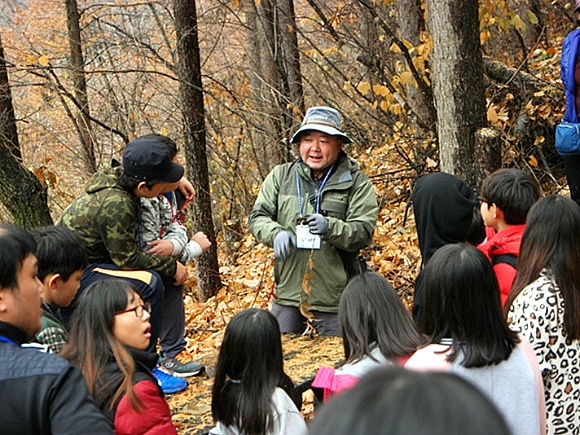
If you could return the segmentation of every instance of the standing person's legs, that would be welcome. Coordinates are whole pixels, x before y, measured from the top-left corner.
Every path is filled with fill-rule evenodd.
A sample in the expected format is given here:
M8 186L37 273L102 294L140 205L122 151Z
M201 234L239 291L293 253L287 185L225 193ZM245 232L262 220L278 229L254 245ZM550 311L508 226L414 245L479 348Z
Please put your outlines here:
M580 156L562 156L565 166L566 175L570 191L571 199L580 205Z
M280 327L281 333L293 333L300 334L305 331L306 324L306 320L300 313L299 308L295 307L281 305L273 302L270 310L278 321Z
M299 308L281 305L274 302L271 307L271 311L278 321L282 333L293 333L300 334L304 332L306 328L306 318L300 312ZM317 311L311 311L315 319L312 323L318 333L325 336L341 336L337 313L329 313Z
M183 297L184 285L177 286L172 283L170 284L166 283L163 306L164 319L161 331L160 337L161 357L174 357L186 347L186 341L184 337L185 333L185 313Z
M159 368L167 373L180 378L194 376L203 372L205 368L203 365L193 361L186 349L185 330L185 313L183 297L184 285L179 286L173 285L173 279L172 277L165 280L165 294L163 308L163 322L160 339L161 355L158 365Z

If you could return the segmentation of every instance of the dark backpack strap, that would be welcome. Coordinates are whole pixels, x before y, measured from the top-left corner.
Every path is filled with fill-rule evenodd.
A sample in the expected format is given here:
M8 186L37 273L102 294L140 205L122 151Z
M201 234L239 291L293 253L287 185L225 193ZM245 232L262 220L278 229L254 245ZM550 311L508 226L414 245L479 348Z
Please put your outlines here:
M496 264L503 263L510 265L512 267L517 270L517 256L514 254L503 254L495 256L492 259L492 265L495 266Z

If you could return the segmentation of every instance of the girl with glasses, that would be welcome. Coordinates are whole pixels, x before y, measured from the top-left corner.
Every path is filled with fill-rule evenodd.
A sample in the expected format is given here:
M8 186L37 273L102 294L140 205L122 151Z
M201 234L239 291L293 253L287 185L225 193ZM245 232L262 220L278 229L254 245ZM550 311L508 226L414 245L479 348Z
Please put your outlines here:
M154 433L177 434L171 420L171 411L157 382L151 371L156 365L158 356L145 351L149 345L151 334L150 314L151 306L143 301L132 285L126 281L112 279L94 282L86 289L78 300L71 322L69 342L63 350L62 355L72 363L80 367L89 388L97 404L113 426L116 434L138 433L143 434Z

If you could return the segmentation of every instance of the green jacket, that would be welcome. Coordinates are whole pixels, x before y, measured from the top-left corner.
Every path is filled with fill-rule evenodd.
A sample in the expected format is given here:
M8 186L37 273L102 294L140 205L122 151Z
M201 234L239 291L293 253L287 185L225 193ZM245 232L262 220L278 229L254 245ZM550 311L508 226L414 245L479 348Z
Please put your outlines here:
M59 223L77 233L86 244L89 263L111 263L125 270L154 270L164 277L170 277L174 275L176 270L176 260L170 257L150 255L139 250L137 229L139 209L139 198L131 192L117 185L118 169L107 168L96 173L85 188L85 192L67 207L60 218Z
M329 226L328 232L322 236L321 250L313 250L313 268L310 272L313 276L308 280L311 290L311 295L302 294L304 303L312 305L311 309L324 312L337 312L340 297L347 283L347 275L338 250L355 253L370 244L378 216L378 205L372 183L360 169L356 161L341 152L334 169L321 193L321 213L328 218ZM250 231L261 242L272 247L274 238L280 230L287 230L295 235L296 219L299 215L296 176L296 167L300 179L303 215L315 213L315 199L318 193L318 183L312 178L310 168L301 161L276 166L266 178L261 188L250 217ZM302 284L305 274L310 253L310 249L295 249L284 261L276 261L274 269L276 302L282 305L299 307Z

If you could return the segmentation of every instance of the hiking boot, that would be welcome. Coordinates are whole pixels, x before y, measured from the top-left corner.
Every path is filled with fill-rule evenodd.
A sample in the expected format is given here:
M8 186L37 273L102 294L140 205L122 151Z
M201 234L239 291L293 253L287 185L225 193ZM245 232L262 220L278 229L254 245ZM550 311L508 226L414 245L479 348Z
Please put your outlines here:
M191 360L191 356L186 350L183 350L174 357L161 357L158 363L159 369L173 376L180 378L188 377L197 375L203 372L206 368L201 364Z
M164 372L155 367L152 371L157 380L158 383L163 391L164 394L173 394L185 390L187 386L187 381L184 379L178 378Z

